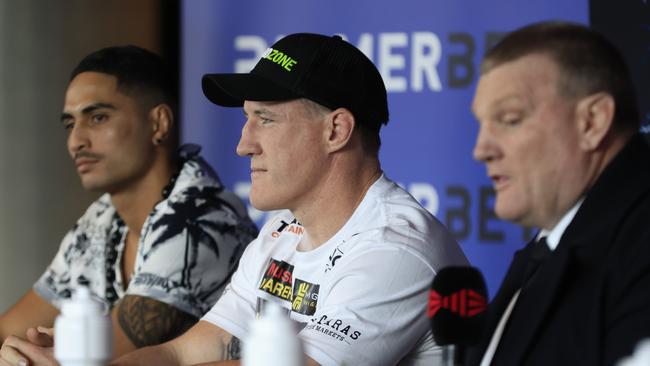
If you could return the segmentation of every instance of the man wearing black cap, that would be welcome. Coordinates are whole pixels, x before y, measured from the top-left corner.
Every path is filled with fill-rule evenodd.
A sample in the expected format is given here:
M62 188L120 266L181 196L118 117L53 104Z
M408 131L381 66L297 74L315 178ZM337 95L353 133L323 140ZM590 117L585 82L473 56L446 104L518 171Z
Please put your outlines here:
M412 197L383 174L378 158L380 126L388 121L386 90L379 72L364 54L341 38L309 34L292 34L278 41L265 53L250 74L210 74L203 77L203 91L213 103L234 107L243 106L246 119L236 153L251 159L251 203L259 210L289 209L267 223L256 240L247 248L221 300L186 334L166 344L129 355L117 363L189 364L238 359L239 339L246 343L250 324L267 301L280 304L297 324L309 365L358 365L432 365L439 353L433 342L425 314L428 288L437 269L447 265L467 263L464 255L445 228Z

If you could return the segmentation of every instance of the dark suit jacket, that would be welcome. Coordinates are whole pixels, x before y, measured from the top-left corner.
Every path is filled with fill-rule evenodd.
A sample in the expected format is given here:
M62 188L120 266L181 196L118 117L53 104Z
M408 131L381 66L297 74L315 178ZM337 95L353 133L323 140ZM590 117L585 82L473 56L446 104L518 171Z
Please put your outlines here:
M650 150L640 136L635 136L607 167L589 192L573 220L564 233L557 248L522 291L499 344L492 365L610 365L632 352L639 339L650 337ZM478 365L501 317L513 295L520 287L519 279L528 259L531 244L517 252L498 292L488 309L486 331L478 345L468 350L467 365Z

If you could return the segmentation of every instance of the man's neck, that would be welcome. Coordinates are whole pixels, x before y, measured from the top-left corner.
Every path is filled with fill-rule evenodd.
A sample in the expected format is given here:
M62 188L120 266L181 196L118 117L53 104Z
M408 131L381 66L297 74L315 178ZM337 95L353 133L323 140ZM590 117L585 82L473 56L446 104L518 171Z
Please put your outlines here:
M292 209L293 214L305 229L306 234L299 246L299 250L306 251L314 249L323 244L338 232L350 218L365 196L369 188L381 175L381 170L377 159L371 159L355 166L347 164L347 168L331 169L331 171L337 173L328 174L318 187L316 187L308 202L297 209Z
M139 234L144 223L147 217L151 212L156 204L163 199L162 194L163 189L169 182L176 169L168 160L162 159L158 159L159 163L155 163L150 172L137 181L118 192L111 193L111 201L121 219L124 221L130 232Z

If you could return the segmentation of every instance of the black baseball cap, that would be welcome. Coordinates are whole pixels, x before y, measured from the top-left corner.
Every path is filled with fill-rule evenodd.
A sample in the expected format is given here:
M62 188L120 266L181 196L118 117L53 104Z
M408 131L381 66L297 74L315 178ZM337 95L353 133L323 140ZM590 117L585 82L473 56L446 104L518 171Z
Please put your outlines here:
M386 89L380 74L372 62L358 49L338 36L329 36L307 33L299 33L289 35L277 41L266 51L250 73L207 74L202 77L202 88L205 95L212 103L228 107L242 107L245 100L258 101L279 101L305 98L331 109L342 107L349 109L360 124L379 130L382 124L388 123L388 110Z

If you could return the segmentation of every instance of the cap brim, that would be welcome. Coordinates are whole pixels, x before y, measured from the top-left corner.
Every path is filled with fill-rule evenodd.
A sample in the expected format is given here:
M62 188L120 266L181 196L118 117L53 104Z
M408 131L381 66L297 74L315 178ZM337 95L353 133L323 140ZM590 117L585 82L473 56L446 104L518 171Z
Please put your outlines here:
M287 89L260 76L252 74L207 74L202 77L202 89L205 96L212 102L218 105L229 107L238 107L243 106L245 100L260 101L277 101L295 99L301 97Z

